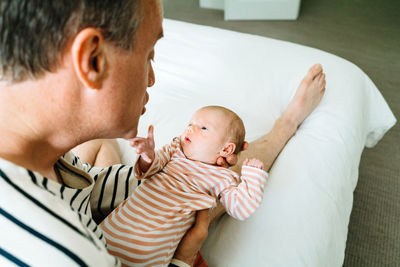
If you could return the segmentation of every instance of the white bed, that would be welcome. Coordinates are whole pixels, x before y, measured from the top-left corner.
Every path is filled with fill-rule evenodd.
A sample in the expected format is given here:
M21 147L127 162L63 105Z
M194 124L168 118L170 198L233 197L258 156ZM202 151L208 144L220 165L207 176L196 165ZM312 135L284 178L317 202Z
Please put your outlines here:
M348 226L353 200L353 192L357 183L359 162L364 146L373 147L396 121L387 104L373 83L364 72L352 63L331 54L315 49L295 44L261 37L165 19L164 24L165 37L157 44L155 63L156 85L149 90L150 98L146 113L140 121L139 135L146 136L148 125L153 124L155 128L156 147L161 146L180 134L193 112L201 106L214 104L228 107L238 113L244 121L247 131L246 140L252 141L267 132L288 104L302 78L313 63L321 63L327 76L326 94L317 109L309 116L286 146L273 166L265 191L262 206L251 218L243 222L237 221L225 215L211 228L209 236L202 249L202 253L210 266L339 266L343 264ZM119 140L124 163L132 163L136 156L126 141Z

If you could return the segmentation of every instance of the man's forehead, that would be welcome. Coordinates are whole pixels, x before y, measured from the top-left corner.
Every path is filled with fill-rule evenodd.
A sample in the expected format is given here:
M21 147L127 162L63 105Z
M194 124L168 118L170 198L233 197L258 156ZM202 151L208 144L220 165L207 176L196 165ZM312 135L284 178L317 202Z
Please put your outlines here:
M145 15L149 17L149 13L151 13L150 17L148 18L151 26L154 30L154 35L153 40L154 44L160 39L164 36L163 27L162 28L163 14L163 9L161 1L157 0L144 0L147 5L148 5L146 9L145 7L145 12L150 12Z

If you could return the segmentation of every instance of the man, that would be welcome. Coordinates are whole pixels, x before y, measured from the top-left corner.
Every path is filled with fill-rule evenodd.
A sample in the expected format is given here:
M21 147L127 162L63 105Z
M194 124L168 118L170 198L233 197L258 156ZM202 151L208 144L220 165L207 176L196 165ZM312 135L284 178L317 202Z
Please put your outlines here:
M128 195L134 186L130 167L121 165L102 169L83 164L68 151L86 141L99 138L132 138L136 136L139 117L145 112L144 106L148 100L147 87L151 87L155 81L151 60L154 56L154 46L157 40L162 37L162 9L160 0L100 1L78 0L51 1L5 0L0 2L0 76L0 234L0 265L72 266L118 266L121 262L106 252L104 237L91 216L99 221ZM318 104L323 94L325 84L321 66L316 66L310 70L287 109L269 134L250 145L243 157L250 155L262 159L268 171L281 150L300 124ZM198 216L195 226L182 241L175 255L182 262L191 264L207 233L209 212L201 212Z

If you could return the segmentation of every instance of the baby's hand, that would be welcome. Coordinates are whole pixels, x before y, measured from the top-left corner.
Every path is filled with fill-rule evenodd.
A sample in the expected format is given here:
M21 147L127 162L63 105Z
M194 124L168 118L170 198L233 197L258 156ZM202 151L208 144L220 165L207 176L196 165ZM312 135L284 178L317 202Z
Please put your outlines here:
M153 132L153 127L151 124L148 129L148 134L147 138L137 137L130 139L130 145L135 148L136 148L136 153L140 155L141 156L139 160L140 165L144 167L142 170L144 171L146 168L150 166L153 161L155 157L155 153L154 148L155 148Z
M262 170L264 170L264 166L263 162L255 158L249 160L247 157L246 159L243 163L243 165L249 166L252 167L258 168Z

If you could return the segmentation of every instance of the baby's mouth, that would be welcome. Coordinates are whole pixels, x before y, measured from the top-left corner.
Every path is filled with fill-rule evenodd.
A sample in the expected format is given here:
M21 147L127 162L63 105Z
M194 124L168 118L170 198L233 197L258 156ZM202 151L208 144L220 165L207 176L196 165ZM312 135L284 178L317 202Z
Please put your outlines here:
M185 137L184 140L189 143L192 141L187 137Z

